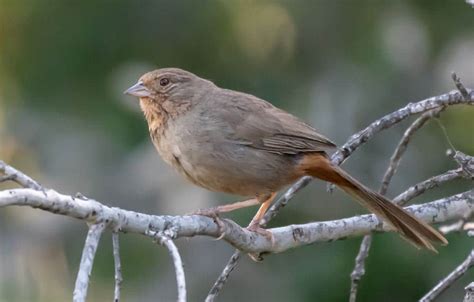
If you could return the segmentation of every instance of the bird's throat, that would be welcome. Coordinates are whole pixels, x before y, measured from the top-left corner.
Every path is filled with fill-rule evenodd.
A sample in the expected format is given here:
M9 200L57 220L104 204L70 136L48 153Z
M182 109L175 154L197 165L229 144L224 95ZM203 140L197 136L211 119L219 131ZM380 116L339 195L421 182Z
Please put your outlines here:
M167 119L168 121L168 116L167 112L163 109L161 105L148 98L140 98L140 106L143 112L148 124L150 134L153 140L158 139L165 130Z

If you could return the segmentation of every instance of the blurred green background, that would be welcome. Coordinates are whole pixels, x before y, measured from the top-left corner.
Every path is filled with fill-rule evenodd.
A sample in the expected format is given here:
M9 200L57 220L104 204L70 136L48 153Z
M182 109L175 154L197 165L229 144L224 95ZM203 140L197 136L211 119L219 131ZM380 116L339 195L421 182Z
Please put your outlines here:
M187 183L161 162L148 138L147 127L135 99L121 95L142 73L160 67L180 67L212 80L220 86L255 94L303 118L339 144L343 144L349 136L377 118L406 104L454 89L449 73L456 71L467 87L474 87L474 10L462 1L223 1L28 1L0 0L0 159L26 171L46 186L71 195L78 191L112 206L155 214L181 214L239 198L211 193ZM26 208L9 208L0 210L0 301L70 301L87 228L83 222ZM270 256L261 264L244 257L220 296L219 301L348 301L349 277L359 245L360 237L343 241L313 245ZM467 256L472 244L464 234L449 234L450 244L435 255L415 249L394 234L376 235L360 290L359 301L415 301ZM174 271L166 250L138 235L128 234L120 237L124 280L122 295L124 301L174 301L176 292ZM449 144L438 125L434 121L417 133L387 194L393 197L410 185L454 167L455 163L444 155ZM204 238L178 239L187 275L189 301L202 301L233 251L225 242ZM362 209L339 192L327 193L323 182L314 182L298 195L270 225L274 226L340 218L362 213ZM409 121L382 133L352 156L344 166L369 186L377 188L391 154ZM91 280L89 301L111 301L113 296L113 265L110 234L106 232L100 245ZM450 109L440 117L455 147L468 154L474 154L474 109L459 105ZM473 185L466 181L456 181L414 200L421 202L467 190ZM463 295L463 289L474 277L471 271L446 292L439 301L459 301ZM255 209L229 215L242 224L248 222Z

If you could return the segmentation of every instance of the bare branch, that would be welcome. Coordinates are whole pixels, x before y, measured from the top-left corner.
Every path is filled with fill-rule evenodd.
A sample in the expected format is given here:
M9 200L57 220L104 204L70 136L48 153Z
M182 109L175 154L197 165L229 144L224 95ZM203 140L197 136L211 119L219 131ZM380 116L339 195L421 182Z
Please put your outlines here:
M399 143L396 148L391 158L387 169L383 177L382 183L381 187L379 191L382 195L386 194L389 184L393 176L397 170L402 157L406 150L407 146L415 132L425 125L427 121L431 119L433 116L437 116L446 107L441 107L430 111L426 112L419 117L408 127Z
M333 163L337 164L341 163L360 146L379 132L392 126L413 115L426 112L438 108L458 104L474 105L474 92L470 89L465 89L468 93L468 98L464 98L459 91L452 91L446 94L436 96L414 103L410 103L404 107L385 116L375 121L361 131L351 136L347 142L332 156Z
M447 155L452 157L459 164L470 179L474 179L474 157L472 156L467 155L459 151L456 151L448 150Z
M43 190L43 187L37 182L25 174L12 167L8 165L4 162L0 160L0 172L4 174L4 175L0 181L0 182L9 181L13 181L25 188L29 188L37 190Z
M121 232L136 233L147 235L148 230L159 232L176 229L176 238L203 235L217 238L222 235L219 226L210 218L198 215L186 216L165 216L149 215L106 206L92 199L82 200L50 190L42 192L29 189L13 189L5 191L0 191L0 207L12 205L28 206L92 222L103 221L110 224L110 228L115 229L119 224ZM350 236L358 236L367 234L373 231L391 231L390 227L385 224L381 224L375 215L362 215L349 218L331 221L292 225L269 229L273 235L273 241L266 236L243 228L234 222L226 219L222 220L225 230L223 239L235 247L246 253L278 253L292 248L317 242L324 242L338 240ZM438 223L460 218L473 210L474 192L469 191L421 205L417 205L405 208L420 219L430 223Z
M392 199L396 204L404 205L411 200L429 190L437 187L444 183L457 179L462 178L468 178L462 168L451 170L436 176L434 176L426 180L412 186L411 186L402 193Z
M368 257L373 237L372 234L364 236L360 246L359 251L355 259L355 265L353 270L350 276L351 280L351 284L349 300L351 302L355 302L357 298L358 286L360 281L365 274L365 261Z
M120 294L122 281L123 281L121 269L121 265L119 248L119 235L115 230L112 234L113 255L114 259L114 278L115 282L114 293L114 302L119 302L120 300Z
M154 237L157 242L161 245L164 245L168 250L171 257L172 257L175 269L177 284L178 295L177 302L186 302L186 287L184 270L182 261L178 250L172 239L171 239L169 235L164 235L170 232L163 232L147 231L147 235ZM173 231L173 238L175 235Z
M89 229L84 246L79 269L76 280L75 287L73 294L73 302L84 302L86 301L89 279L92 269L94 259L100 238L106 226L102 221L101 223L93 224L89 226Z
M239 258L240 260L241 252L238 250L236 250L229 260L223 271L216 281L206 297L205 302L213 302L225 284L231 272L234 270L238 263Z
M457 280L467 272L474 264L474 250L472 250L467 258L454 270L446 277L442 280L432 289L424 296L418 301L422 302L429 302L434 300Z

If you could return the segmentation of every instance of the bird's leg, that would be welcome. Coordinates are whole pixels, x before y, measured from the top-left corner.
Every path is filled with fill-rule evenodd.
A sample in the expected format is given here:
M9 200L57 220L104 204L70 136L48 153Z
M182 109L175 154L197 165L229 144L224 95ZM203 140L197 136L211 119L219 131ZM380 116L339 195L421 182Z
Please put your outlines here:
M213 219L219 228L220 236L216 240L222 239L225 234L225 225L221 220L219 216L220 213L230 212L239 209L256 205L258 205L260 202L258 198L252 198L247 200L236 202L229 204L205 209L201 209L192 213L191 215L199 215L209 217Z
M247 229L261 234L266 236L272 238L271 233L261 227L260 222L263 217L268 209L271 205L276 195L276 193L272 193L262 196L258 199L261 203L261 205L257 212L250 223Z
M230 204L222 205L205 209L201 209L196 211L191 214L194 215L199 215L211 217L215 217L222 213L230 212L235 210L252 206L257 205L261 202L256 198L252 198L247 200L235 202Z
M264 236L270 239L273 246L274 242L273 234L269 231L261 227L260 222L276 196L276 193L272 193L265 195L261 196L258 200L261 202L261 206L255 215L247 228L249 230L255 232ZM249 253L248 256L257 263L263 260L262 254L258 253Z

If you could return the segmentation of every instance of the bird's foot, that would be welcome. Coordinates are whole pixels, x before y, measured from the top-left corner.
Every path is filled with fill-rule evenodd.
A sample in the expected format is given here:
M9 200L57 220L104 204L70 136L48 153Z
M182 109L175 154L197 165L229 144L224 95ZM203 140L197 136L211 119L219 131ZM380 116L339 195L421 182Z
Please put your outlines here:
M247 230L251 231L266 237L268 239L272 242L272 246L274 242L274 240L272 232L261 227L260 223L256 221L252 221L247 228Z
M217 225L219 229L219 233L220 235L214 240L219 240L223 238L225 235L225 225L221 218L219 216L221 212L220 213L219 207L211 207L213 208L200 209L190 214L191 215L197 215L212 218Z
M269 240L271 241L271 242L272 247L274 244L274 238L272 232L261 227L260 223L256 221L252 221L248 227L247 226L247 230L254 232L265 237ZM262 253L248 253L249 257L256 262L260 262L263 260Z

